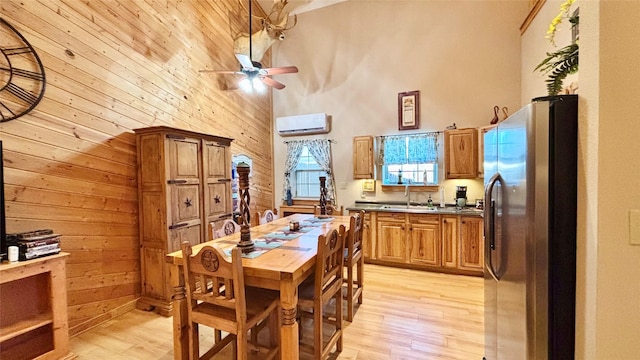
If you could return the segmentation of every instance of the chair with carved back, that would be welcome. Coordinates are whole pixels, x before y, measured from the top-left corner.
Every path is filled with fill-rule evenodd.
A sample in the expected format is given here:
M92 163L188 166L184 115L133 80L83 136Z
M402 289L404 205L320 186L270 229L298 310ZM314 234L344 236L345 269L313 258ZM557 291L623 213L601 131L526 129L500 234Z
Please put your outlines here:
M314 354L314 359L326 359L335 345L336 352L341 353L343 346L342 286L344 277L343 273L345 228L343 224L338 228L333 228L318 237L317 255L314 274L310 275L299 287L298 304L299 316L301 323L300 329L302 332L302 317L312 317L314 330L313 337L313 346L301 342L299 350ZM323 323L333 326L334 330L325 344L323 337ZM330 316L324 312L331 300L335 302L335 313Z
M344 267L346 268L347 275L345 279L345 291L344 298L347 302L347 320L353 322L355 303L362 304L363 298L363 270L364 266L363 245L362 237L364 228L364 210L360 210L359 212L351 216L350 221L350 226L348 234L345 241Z
M344 207L342 206L338 207L334 205L328 204L326 206L326 215L331 215L342 216L344 212ZM315 206L314 204L314 215L320 215L321 211L320 210L320 206L316 204Z
M212 239L215 239L233 234L233 233L240 232L241 226L234 221L230 219L228 219L223 222L221 227L218 229L213 228L213 234ZM215 226L212 222L210 226Z
M191 359L207 359L218 353L230 343L233 343L234 358L246 360L250 352L263 359L274 359L279 352L279 292L245 286L240 248L233 248L230 260L218 246L204 246L195 255L189 242L182 242L182 250L189 325L189 350ZM223 339L217 339L206 353L200 357L199 348L199 324L229 333ZM249 341L249 331L254 332L258 324L269 321L269 346ZM222 284L222 286L211 286L211 284Z
M273 221L279 218L277 209L268 209L263 212L257 212L257 217L259 220L259 225L262 225Z

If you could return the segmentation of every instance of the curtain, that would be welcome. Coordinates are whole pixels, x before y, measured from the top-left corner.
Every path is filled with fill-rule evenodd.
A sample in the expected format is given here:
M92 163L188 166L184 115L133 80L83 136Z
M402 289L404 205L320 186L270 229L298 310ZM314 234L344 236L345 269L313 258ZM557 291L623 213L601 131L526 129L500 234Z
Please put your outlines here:
M292 141L287 141L287 155L285 161L284 175L283 188L282 200L286 201L287 194L287 190L291 190L291 178L292 174L299 163L300 155L305 144L305 140L296 140Z
M379 157L379 163L382 165L397 165L413 163L423 164L432 162L437 163L438 159L437 147L438 145L438 132L427 133L408 135L404 135L382 136Z
M432 163L437 162L438 158L437 149L437 141L438 133L425 133L427 134L408 135L408 155L409 163Z
M327 193L327 200L335 204L337 203L335 191L335 181L332 169L331 142L325 139L316 139L312 140L305 140L309 151L323 171L327 173L327 179L326 183Z
M382 138L382 147L383 165L392 165L405 164L407 163L406 140L406 136L386 136Z

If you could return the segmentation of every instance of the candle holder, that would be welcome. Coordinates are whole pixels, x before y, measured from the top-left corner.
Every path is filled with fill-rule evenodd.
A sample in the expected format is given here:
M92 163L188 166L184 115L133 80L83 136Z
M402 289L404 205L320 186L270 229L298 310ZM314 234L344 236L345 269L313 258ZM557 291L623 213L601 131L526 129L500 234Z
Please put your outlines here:
M240 232L240 241L237 246L242 249L242 253L248 253L254 250L254 243L251 239L250 226L250 205L249 180L250 166L244 162L240 162L237 166L237 171L239 179L239 191L240 203L239 207L240 213L239 220L241 229Z
M322 176L320 178L319 176L320 186L320 201L319 205L320 209L320 217L325 217L327 214L327 200L326 177Z

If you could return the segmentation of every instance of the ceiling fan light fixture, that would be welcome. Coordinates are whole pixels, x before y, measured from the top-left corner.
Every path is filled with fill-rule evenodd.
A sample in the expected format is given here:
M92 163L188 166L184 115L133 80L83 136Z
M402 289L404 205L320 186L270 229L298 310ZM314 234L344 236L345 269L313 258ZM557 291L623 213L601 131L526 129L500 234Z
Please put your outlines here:
M239 85L240 89L244 91L245 92L251 92L252 90L252 83L250 79L245 77L241 81L240 79Z
M252 88L261 93L265 91L266 89L266 87L264 83L257 77L256 77L252 79Z

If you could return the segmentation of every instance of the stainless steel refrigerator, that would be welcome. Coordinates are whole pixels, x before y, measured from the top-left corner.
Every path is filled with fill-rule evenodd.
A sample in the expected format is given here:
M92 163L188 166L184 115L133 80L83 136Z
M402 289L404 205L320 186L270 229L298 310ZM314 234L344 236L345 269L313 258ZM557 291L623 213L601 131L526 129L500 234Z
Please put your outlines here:
M484 200L485 248L485 349L484 360L550 359L565 360L574 358L575 340L576 214L577 190L577 95L564 95L535 99L484 135L485 196Z

